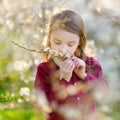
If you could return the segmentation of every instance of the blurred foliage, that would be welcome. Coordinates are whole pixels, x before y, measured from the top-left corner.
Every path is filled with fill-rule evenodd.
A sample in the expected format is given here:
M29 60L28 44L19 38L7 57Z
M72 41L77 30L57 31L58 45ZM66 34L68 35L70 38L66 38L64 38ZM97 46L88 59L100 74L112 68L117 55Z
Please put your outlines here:
M110 97L108 97L107 105L109 109L107 113L111 118L110 120L119 120L120 118L119 111L120 113L120 92L119 94L120 84L119 80L120 76L120 52L119 54L120 48L120 10L119 8L120 4L120 0L111 0L107 1L103 0L100 1L96 0L74 0L74 2L70 0L29 0L1 0L0 3L0 120L41 120L44 118L36 111L36 107L35 100L33 93L33 85L35 74L36 67L42 59L43 55L36 53L32 53L18 47L11 43L12 40L16 42L29 48L39 49L39 48L43 47L44 42L45 38L45 33L48 20L52 12L56 12L61 9L68 8L76 10L81 14L85 21L87 34L90 44L96 51L98 57L103 67L104 75L108 81L110 88ZM106 112L106 109L102 110Z
M0 111L0 120L17 120L15 119L20 120L43 120L44 119L41 115L34 111L29 109L17 109L19 110L15 109L13 110L8 110Z

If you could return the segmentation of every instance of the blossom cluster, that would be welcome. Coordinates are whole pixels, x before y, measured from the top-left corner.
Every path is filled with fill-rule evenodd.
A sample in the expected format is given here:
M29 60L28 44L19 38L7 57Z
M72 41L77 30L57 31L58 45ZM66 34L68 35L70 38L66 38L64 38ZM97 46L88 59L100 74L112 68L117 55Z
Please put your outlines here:
M49 57L53 57L52 58L56 57L64 59L66 59L70 57L70 54L68 53L63 53L56 50L54 50L49 47L48 47L44 49L44 52L48 53Z

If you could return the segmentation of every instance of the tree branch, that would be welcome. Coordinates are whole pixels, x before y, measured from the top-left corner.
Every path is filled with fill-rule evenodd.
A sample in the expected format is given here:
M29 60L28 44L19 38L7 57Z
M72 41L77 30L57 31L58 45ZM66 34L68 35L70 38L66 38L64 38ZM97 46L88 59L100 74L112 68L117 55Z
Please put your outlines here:
M38 50L27 48L24 46L20 45L17 43L13 41L11 41L12 43L19 47L32 52L43 53L47 53L45 51L41 49L42 50Z

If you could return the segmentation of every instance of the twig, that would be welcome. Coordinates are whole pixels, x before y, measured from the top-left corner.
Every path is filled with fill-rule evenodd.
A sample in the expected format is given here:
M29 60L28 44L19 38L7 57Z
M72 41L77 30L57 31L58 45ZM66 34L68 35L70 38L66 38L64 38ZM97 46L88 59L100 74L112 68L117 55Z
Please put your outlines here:
M64 54L56 50L50 49L48 46L47 48L42 50L43 49L39 50L31 49L27 48L24 46L20 45L17 43L13 41L10 41L13 43L21 48L22 48L29 51L33 52L42 53L46 53L50 56L48 57L53 57L51 58L56 57L61 58L63 59L61 60L66 59L70 57L69 53L64 53Z
M46 52L42 50L38 50L27 48L24 46L20 45L17 43L13 41L11 41L11 42L19 47L32 52L42 53L46 53Z

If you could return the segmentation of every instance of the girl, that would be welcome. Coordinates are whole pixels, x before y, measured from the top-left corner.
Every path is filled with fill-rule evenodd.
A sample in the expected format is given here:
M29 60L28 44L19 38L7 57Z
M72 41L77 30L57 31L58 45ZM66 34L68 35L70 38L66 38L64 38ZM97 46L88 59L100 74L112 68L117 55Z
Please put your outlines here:
M85 52L86 42L86 36L84 24L82 19L79 15L79 14L74 11L70 10L64 10L52 16L51 21L50 19L47 37L47 42L46 47L49 47L47 57L47 61L43 62L38 66L35 79L34 86L40 97L39 102L41 107L43 111L47 113L46 119L49 120L87 120L86 115L89 116L88 115L92 114L95 110L95 94L101 87L102 85L102 91L104 87L105 89L106 83L102 76L102 69L98 61L91 57L86 56ZM50 51L55 51L54 53L58 53L62 56L57 55L51 56L49 55Z

